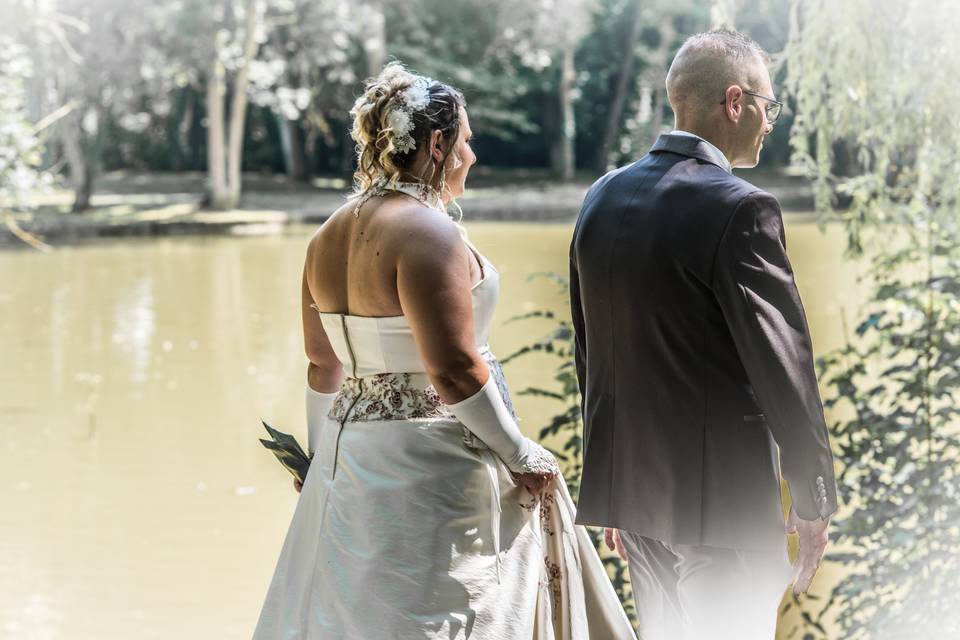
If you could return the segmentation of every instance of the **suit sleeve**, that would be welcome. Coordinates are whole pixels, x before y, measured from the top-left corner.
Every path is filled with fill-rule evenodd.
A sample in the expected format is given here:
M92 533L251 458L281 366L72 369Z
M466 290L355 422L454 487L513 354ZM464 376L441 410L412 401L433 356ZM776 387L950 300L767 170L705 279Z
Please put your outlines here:
M569 282L571 313L575 336L574 355L576 372L581 399L581 412L585 398L586 372L586 338L584 318L581 303L578 268L576 262L574 249L576 237L572 240L569 255Z
M782 473L788 484L795 510L802 519L813 520L827 517L837 510L837 492L832 455L814 368L812 346L804 311L786 251L783 223L779 205L775 197L761 191L748 195L737 204L718 247L714 267L713 288L752 386L780 451Z

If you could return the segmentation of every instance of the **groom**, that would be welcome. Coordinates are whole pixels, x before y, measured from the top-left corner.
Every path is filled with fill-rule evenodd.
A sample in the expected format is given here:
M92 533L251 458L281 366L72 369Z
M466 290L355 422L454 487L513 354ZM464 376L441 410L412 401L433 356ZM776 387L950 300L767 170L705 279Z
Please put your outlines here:
M583 402L584 460L577 520L580 524L606 526L607 543L628 560L643 640L773 639L779 601L791 579L798 594L809 587L826 546L828 518L838 508L833 462L815 375L809 331L786 252L781 211L776 198L731 174L732 167L753 167L780 111L766 67L766 55L756 43L737 32L721 30L692 36L680 49L669 71L665 87L676 118L676 130L660 137L645 157L602 178L586 193L570 249L571 304L576 336L576 365ZM786 557L785 531L799 533L800 553L792 572ZM781 474L789 487L792 505L786 524L781 503Z

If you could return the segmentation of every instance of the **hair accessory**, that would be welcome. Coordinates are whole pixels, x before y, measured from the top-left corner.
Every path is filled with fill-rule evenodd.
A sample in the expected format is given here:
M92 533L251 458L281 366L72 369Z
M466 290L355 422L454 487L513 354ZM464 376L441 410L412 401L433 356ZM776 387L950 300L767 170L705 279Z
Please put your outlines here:
M399 153L404 154L416 148L416 143L412 136L412 132L414 128L413 114L426 108L430 102L429 87L434 83L433 79L423 76L417 76L409 87L399 93L399 98L386 116L387 124L393 134L393 142L395 150Z

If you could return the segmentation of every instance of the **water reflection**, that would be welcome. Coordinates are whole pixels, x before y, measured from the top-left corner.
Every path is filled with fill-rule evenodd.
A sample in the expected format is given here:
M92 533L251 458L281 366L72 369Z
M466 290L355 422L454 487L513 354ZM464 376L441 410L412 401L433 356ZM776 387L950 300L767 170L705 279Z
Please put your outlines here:
M0 497L0 637L16 639L248 638L251 632L296 500L288 476L259 444L259 416L304 438L302 398L305 364L299 326L300 274L309 229L291 229L286 235L258 238L185 238L129 241L60 249L49 256L24 252L0 253ZM502 273L502 291L491 342L495 352L503 356L536 337L550 325L538 320L501 326L508 317L536 308L551 308L566 315L566 306L549 280L527 281L528 273L566 270L570 225L469 223L471 238ZM819 353L842 343L838 311L859 297L854 271L840 267L841 240L835 233L824 239L812 224L792 223L789 230L791 251ZM552 382L553 358L534 355L510 364L505 373L514 390ZM518 397L517 406L526 431L533 436L555 407L546 399Z
M151 355L151 343L153 338L155 325L152 283L150 279L143 277L136 281L129 292L119 296L114 305L112 332L112 343L118 346L125 352L129 354L130 380L135 383L145 383L149 378L148 372ZM95 343L100 343L100 323L95 323L92 338ZM165 341L162 346L167 350L169 341Z

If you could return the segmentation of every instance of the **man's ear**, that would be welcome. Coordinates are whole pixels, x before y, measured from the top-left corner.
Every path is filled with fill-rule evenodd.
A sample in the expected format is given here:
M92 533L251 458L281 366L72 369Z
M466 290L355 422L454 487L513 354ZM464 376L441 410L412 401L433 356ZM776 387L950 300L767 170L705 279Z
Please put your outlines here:
M733 122L738 122L743 110L743 90L737 85L731 85L726 89L724 106L727 117Z

